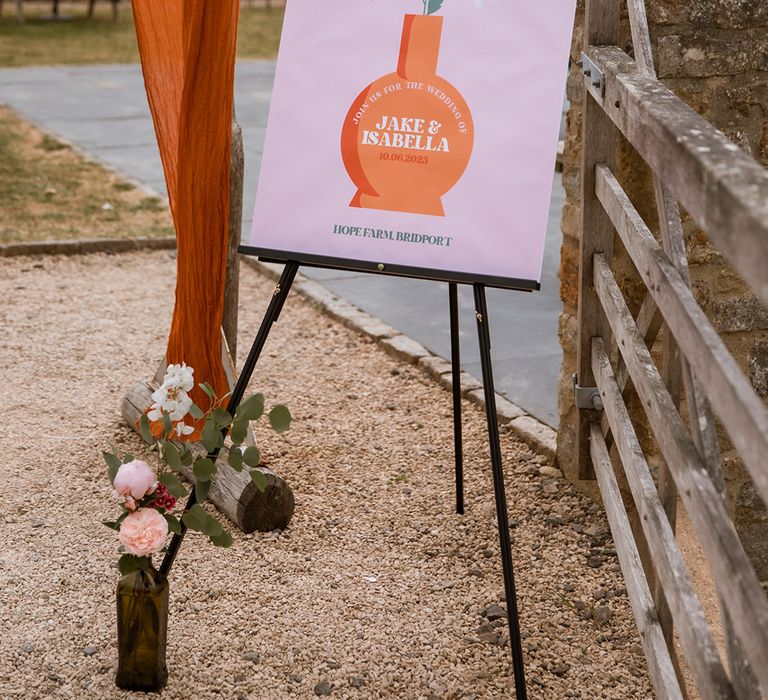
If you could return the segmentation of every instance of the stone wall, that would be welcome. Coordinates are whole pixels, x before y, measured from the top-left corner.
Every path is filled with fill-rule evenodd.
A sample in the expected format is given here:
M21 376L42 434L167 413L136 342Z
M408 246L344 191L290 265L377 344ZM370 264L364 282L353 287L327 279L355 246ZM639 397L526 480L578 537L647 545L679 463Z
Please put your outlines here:
M761 163L768 166L768 3L764 0L646 0L658 77L682 99ZM560 272L563 307L559 329L564 355L559 391L560 427L558 435L558 457L565 474L576 481L575 446L576 410L573 406L571 379L576 360L578 284L578 246L580 233L581 177L582 76L576 65L583 47L583 0L579 1L571 55L574 62L568 79L569 110L563 171L566 200L562 221L563 241ZM768 312L689 218L682 212L694 293L760 395L768 397ZM720 431L729 502L739 531L762 579L768 579L768 518L725 435ZM616 175L648 224L656 232L657 220L649 169L625 142L620 142ZM619 243L616 247L615 270L631 309L636 313L645 291L629 259ZM629 402L640 422L639 431L652 463L658 452L632 396ZM621 46L631 54L628 24L624 17Z

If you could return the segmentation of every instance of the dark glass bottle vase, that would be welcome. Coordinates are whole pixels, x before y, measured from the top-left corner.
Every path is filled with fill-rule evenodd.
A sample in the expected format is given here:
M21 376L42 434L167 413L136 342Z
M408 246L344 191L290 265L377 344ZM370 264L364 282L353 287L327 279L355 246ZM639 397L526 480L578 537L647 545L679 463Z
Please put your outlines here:
M137 571L122 577L117 586L118 665L115 683L121 689L150 692L162 689L167 682L166 650L167 628L169 601L169 588L167 578L161 576L154 568L143 571Z

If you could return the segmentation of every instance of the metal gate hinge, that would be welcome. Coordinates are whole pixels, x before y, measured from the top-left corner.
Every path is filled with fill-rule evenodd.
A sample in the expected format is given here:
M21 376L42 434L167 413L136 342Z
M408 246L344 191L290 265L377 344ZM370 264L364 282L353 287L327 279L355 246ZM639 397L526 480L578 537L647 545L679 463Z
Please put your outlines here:
M578 384L578 378L575 372L572 377L574 392L574 399L577 408L583 409L603 411L603 404L599 389L596 387L583 387Z
M597 100L601 102L605 93L605 78L603 73L584 52L581 55L580 65L585 81L585 85Z

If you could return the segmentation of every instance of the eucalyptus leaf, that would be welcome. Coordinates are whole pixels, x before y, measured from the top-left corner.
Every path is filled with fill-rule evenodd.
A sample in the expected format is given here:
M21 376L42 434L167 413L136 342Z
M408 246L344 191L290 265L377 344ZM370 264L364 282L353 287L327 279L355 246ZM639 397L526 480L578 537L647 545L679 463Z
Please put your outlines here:
M264 409L264 398L263 394L259 393L249 397L241 403L237 411L237 417L240 418L251 421L256 421L263 415Z
M262 471L258 469L253 469L250 474L251 478L255 485L258 490L263 493L267 489L268 481L266 475Z
M189 412L195 420L199 420L203 417L204 413L196 404L192 403L190 407Z
M219 442L220 432L211 418L209 417L206 421L202 433L202 442L208 452L215 450Z
M110 483L113 483L116 475L121 465L120 459L113 452L102 451L103 457L108 467L108 472Z
M151 432L150 423L147 414L142 414L139 420L139 428L140 434L143 440L149 445L155 444L155 439Z
M218 428L223 428L221 427L228 426L232 421L232 417L228 411L221 407L218 407L213 410L212 417L214 422Z
M129 554L123 554L118 560L117 565L120 572L123 576L125 576L139 569L136 563L136 557Z
M194 457L191 451L185 442L183 443L180 451L182 465L186 466L190 466L192 464Z
M197 480L195 487L195 491L197 500L202 503L208 498L212 482L209 480Z
M115 521L102 521L102 524L115 531L119 530L119 524Z
M223 531L221 535L215 536L209 536L210 541L216 546L224 547L226 548L231 546L233 540L231 534L225 531Z
M194 531L203 532L207 519L210 517L199 504L195 504L183 514L182 521L186 527Z
M214 391L212 387L206 381L198 385L206 394L209 398L212 404L216 401L216 396Z
M166 435L170 434L173 428L171 419L169 413L166 411L162 411L162 420L164 432Z
M258 466L261 460L260 452L256 446L247 447L242 456L242 460L247 466L254 467Z
M175 475L169 472L166 472L160 475L159 480L162 483L167 487L169 493L176 498L182 497L187 495L187 490Z
M169 531L175 534L181 534L181 526L178 520L175 516L165 513L164 517L168 524Z
M131 453L125 453L123 457L122 462L124 464L134 461L134 455Z
M287 431L290 426L292 418L289 409L283 405L275 405L269 413L269 420L272 427L275 432L280 433Z
M224 531L223 526L217 520L206 513L206 520L203 526L203 532L210 537L217 537L221 535Z
M228 459L228 464L236 471L242 471L243 466L242 463L242 453L239 447L232 447L229 452Z
M163 455L166 462L171 469L177 472L181 471L182 467L182 460L179 451L172 442L169 441L164 444Z
M140 557L129 554L123 554L118 561L118 567L122 575L127 575L138 570L147 570L151 564L150 560L146 557Z
M248 420L246 419L236 418L232 425L230 437L234 445L241 445L247 436L248 424Z
M193 465L193 472L197 481L209 481L215 474L217 469L215 463L208 457L196 459Z

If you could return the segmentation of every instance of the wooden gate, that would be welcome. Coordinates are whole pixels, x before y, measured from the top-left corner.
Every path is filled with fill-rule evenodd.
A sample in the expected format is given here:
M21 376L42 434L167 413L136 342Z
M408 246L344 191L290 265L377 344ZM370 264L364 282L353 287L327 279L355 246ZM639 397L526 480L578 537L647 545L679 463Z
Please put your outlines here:
M688 212L764 304L768 304L768 172L656 80L643 0L628 0L635 60L619 48L619 0L586 0L585 49L581 63L585 89L583 148L583 225L580 246L579 335L576 401L581 410L577 444L580 476L598 480L651 676L658 698L683 698L685 690L671 641L674 624L685 664L701 698L768 698L768 600L744 550L726 506L714 411L764 501L768 504L768 411L691 293L678 201ZM727 648L727 663L721 659L674 536L677 500L683 504L715 578ZM617 129L653 170L662 242L656 240L614 176ZM614 240L623 245L647 288L638 316L633 317L612 272ZM626 406L624 392L629 381L634 387L665 462L654 480ZM649 555L642 563L616 475L628 485ZM657 368L650 351L663 324L663 359ZM687 421L680 412L680 396L684 391ZM613 445L618 456L615 470L609 453Z

